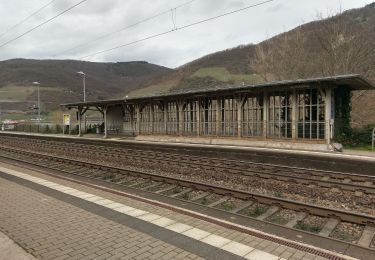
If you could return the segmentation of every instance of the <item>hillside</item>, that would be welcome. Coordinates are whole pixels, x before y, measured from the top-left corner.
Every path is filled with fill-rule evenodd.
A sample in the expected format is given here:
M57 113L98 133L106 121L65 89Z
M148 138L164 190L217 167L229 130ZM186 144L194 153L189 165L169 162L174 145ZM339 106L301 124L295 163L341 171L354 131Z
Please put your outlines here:
M85 62L70 60L40 60L14 59L0 62L0 107L2 112L11 110L22 113L26 112L30 112L30 106L35 104L37 97L37 93L36 88L32 86L32 82L37 81L41 83L40 88L40 93L43 107L47 110L56 110L61 103L82 101L82 78L75 73L78 71L84 71L87 75L86 80L87 100L93 100L115 98L120 98L128 92L138 88L155 77L168 73L171 69L141 61L110 63L105 63Z
M198 89L210 85L233 84L239 84L243 82L251 84L270 81L354 73L358 73L363 75L375 82L375 2L362 8L350 10L324 19L320 18L313 22L304 24L290 31L280 34L257 45L251 44L237 47L208 55L179 67L176 71L155 79L145 85L145 88L130 92L130 96L144 95L153 92L164 92L176 89ZM354 127L369 124L375 124L375 91L354 93L352 118Z

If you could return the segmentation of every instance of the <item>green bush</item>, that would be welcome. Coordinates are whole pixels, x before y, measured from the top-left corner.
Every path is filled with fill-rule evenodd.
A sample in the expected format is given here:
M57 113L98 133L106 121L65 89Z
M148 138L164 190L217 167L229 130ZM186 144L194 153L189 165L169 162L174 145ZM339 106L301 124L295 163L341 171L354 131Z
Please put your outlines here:
M73 127L72 125L71 132L69 132L73 135L77 135L79 133L79 129L78 125L77 125Z
M47 134L51 133L51 129L50 129L49 125L46 125L44 131L44 133L48 133Z
M85 132L90 133L96 133L96 128L98 127L94 124L95 125L91 125L91 124L87 126L87 131Z
M350 129L340 134L335 140L341 143L346 147L362 147L371 146L372 138L372 130L375 126L375 125L369 125L365 126L367 127Z
M62 127L58 124L56 124L55 129L55 133L58 134L62 133Z

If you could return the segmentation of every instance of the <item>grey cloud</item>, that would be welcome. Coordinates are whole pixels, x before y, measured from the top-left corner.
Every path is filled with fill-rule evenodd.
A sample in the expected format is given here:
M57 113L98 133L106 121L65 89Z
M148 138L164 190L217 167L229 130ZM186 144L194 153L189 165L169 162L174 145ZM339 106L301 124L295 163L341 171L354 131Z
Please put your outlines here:
M267 7L267 11L271 12L275 12L279 11L285 7L282 3L279 3L274 6L272 6L268 8Z
M322 0L310 1L290 0L286 1L276 0L275 2L190 28L126 47L89 58L90 61L117 61L144 60L166 66L176 67L208 53L236 46L241 44L254 43L264 40L267 36L271 36L299 25L303 19L307 22L313 19L318 11L324 13L328 10L339 9L338 0ZM77 59L88 54L140 39L145 37L171 29L173 25L170 13L113 36L67 53L61 53L62 51L91 40L101 35L121 28L188 1L184 0L173 1L169 0L157 0L153 1L141 0L90 0L26 36L0 49L0 59L7 59L19 57L44 59L51 58L68 58ZM210 0L197 0L192 3L177 10L176 22L178 27L228 11L243 7L258 2L254 0L228 0L224 1ZM0 16L2 20L0 27L0 33L48 2L48 0L20 0L16 1L0 1ZM51 17L81 0L57 0L51 6L21 26L0 39L0 43L4 42ZM370 0L341 0L342 9L360 7L371 2Z

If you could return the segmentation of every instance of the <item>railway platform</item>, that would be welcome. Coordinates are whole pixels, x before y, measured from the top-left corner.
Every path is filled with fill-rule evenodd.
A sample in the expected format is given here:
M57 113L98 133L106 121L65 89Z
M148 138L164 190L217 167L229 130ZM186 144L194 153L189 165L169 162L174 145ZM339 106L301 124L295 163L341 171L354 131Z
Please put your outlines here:
M183 209L137 195L124 193L115 193L96 185L84 185L76 181L49 175L44 172L0 162L0 231L25 250L29 254L38 259L234 259L273 260L282 259L353 259L347 256L265 233L249 228L247 233L241 231L243 227L199 213ZM0 251L0 260L5 258Z

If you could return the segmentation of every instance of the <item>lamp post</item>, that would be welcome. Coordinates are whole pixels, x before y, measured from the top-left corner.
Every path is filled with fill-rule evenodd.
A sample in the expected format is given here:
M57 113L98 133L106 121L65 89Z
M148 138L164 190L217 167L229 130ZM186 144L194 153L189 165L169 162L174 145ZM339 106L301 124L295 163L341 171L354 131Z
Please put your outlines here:
M86 102L86 82L85 84L86 74L82 71L78 71L77 74L81 76L82 76L83 86L83 101ZM84 124L85 128L84 129L86 132L86 115L85 113L84 120ZM81 118L81 115L80 116Z
M86 74L82 71L77 72L77 74L81 76L82 76L83 82L83 101L86 102L86 86L85 82Z
M35 81L36 82L31 83L35 86L37 86L37 97L38 99L37 103L38 109L38 119L36 119L40 122L41 121L40 114L41 110L40 112L40 83Z

